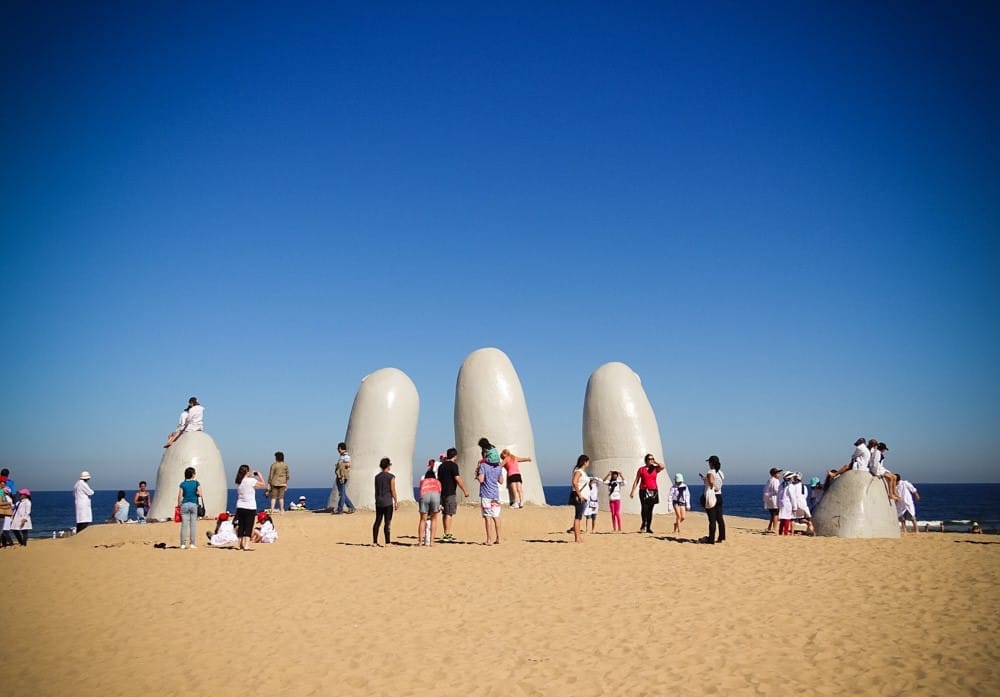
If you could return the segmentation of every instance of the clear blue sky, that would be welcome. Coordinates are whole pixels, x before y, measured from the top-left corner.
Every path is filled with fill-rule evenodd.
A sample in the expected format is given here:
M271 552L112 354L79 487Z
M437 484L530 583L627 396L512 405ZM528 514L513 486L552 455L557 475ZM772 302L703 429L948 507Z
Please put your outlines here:
M639 374L658 418L669 469L692 475L718 453L732 482L762 482L772 464L813 474L847 461L856 436L875 436L891 446L887 464L915 481L997 481L1000 188L998 16L996 3L500 3L16 3L5 4L0 22L0 178L3 406L0 410L0 461L23 487L65 490L86 467L98 488L133 487L138 478L154 479L164 438L192 393L206 405L206 424L231 471L242 461L265 467L282 448L298 485L325 486L362 376L396 366L414 379L421 401L417 463L452 444L454 385L461 362L476 348L494 345L509 354L524 386L545 483L562 484L580 449L583 399L588 376L605 361L624 361Z

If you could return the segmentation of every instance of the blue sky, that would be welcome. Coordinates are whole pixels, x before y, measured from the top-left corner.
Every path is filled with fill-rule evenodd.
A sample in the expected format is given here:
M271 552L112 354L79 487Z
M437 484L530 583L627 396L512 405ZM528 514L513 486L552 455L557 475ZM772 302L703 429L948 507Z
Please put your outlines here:
M855 437L876 436L891 446L887 464L915 481L997 481L998 285L1000 158L995 4L898 3L630 3L472 4L24 3L6 4L0 24L0 153L3 405L0 409L0 458L23 486L68 489L81 468L93 471L98 489L154 479L164 437L192 393L206 405L206 425L231 470L243 461L263 467L282 448L300 486L327 486L360 379L380 367L397 367L414 379L421 401L417 462L452 444L454 385L462 360L477 347L496 346L510 355L526 393L544 482L561 485L581 448L581 421L586 379L602 363L622 360L640 375L659 422L669 469L694 474L709 454L720 454L730 482L761 482L772 464L813 474L848 461Z

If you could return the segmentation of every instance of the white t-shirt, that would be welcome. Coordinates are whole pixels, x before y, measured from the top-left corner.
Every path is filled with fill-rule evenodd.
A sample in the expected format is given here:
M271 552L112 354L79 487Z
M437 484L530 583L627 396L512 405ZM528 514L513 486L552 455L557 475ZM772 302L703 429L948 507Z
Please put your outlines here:
M262 542L267 543L274 543L278 537L278 534L271 521L265 521L261 526L259 532Z
M780 479L774 476L770 476L764 488L763 495L763 505L765 509L774 509L778 508L778 493L781 483Z
M617 479L606 482L609 488L608 501L614 501L621 500L622 496L622 490L626 483L623 478L617 478Z
M238 497L236 507L251 510L256 510L256 500L255 487L258 480L250 475L246 475L237 487Z
M204 408L201 404L190 407L181 414L178 427L182 431L203 431L203 420Z
M73 488L75 502L76 518L76 523L92 523L92 512L90 496L95 493L89 486L86 480L81 479L76 482Z
M908 511L915 520L915 504L912 495L917 492L916 487L906 480L901 480L896 486L896 494L901 498L894 502L897 510L897 516L901 516Z
M855 447L851 462L851 470L857 470L868 467L871 455L869 450L866 444L863 443Z

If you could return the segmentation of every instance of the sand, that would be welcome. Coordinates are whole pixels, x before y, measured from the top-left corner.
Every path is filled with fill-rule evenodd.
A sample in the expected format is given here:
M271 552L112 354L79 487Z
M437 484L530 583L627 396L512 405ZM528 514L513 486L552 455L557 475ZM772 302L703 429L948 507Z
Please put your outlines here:
M28 548L0 553L6 603L2 689L6 695L430 695L598 695L703 694L776 695L996 695L1000 678L996 640L1000 626L1000 540L990 536L922 534L892 541L762 536L763 521L730 517L727 543L713 547L690 542L707 530L704 514L692 512L681 537L671 535L671 517L656 517L653 536L638 534L638 516L625 516L626 534L608 533L608 515L582 545L571 543L569 507L532 507L503 511L503 543L486 548L479 511L464 505L456 518L457 543L418 547L414 505L398 510L393 529L398 544L382 549L369 546L373 513L339 516L292 511L276 518L281 540L248 553L209 548L200 543L214 522L200 521L198 550L179 550L177 524L96 526L65 540L32 540ZM174 548L155 549L162 540Z

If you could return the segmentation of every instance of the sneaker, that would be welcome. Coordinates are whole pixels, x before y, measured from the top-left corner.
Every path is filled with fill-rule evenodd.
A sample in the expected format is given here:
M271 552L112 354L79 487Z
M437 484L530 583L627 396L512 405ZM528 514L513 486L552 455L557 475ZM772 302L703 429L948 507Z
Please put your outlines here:
M183 550L186 549L186 545L182 544L179 546L181 547L179 548Z

